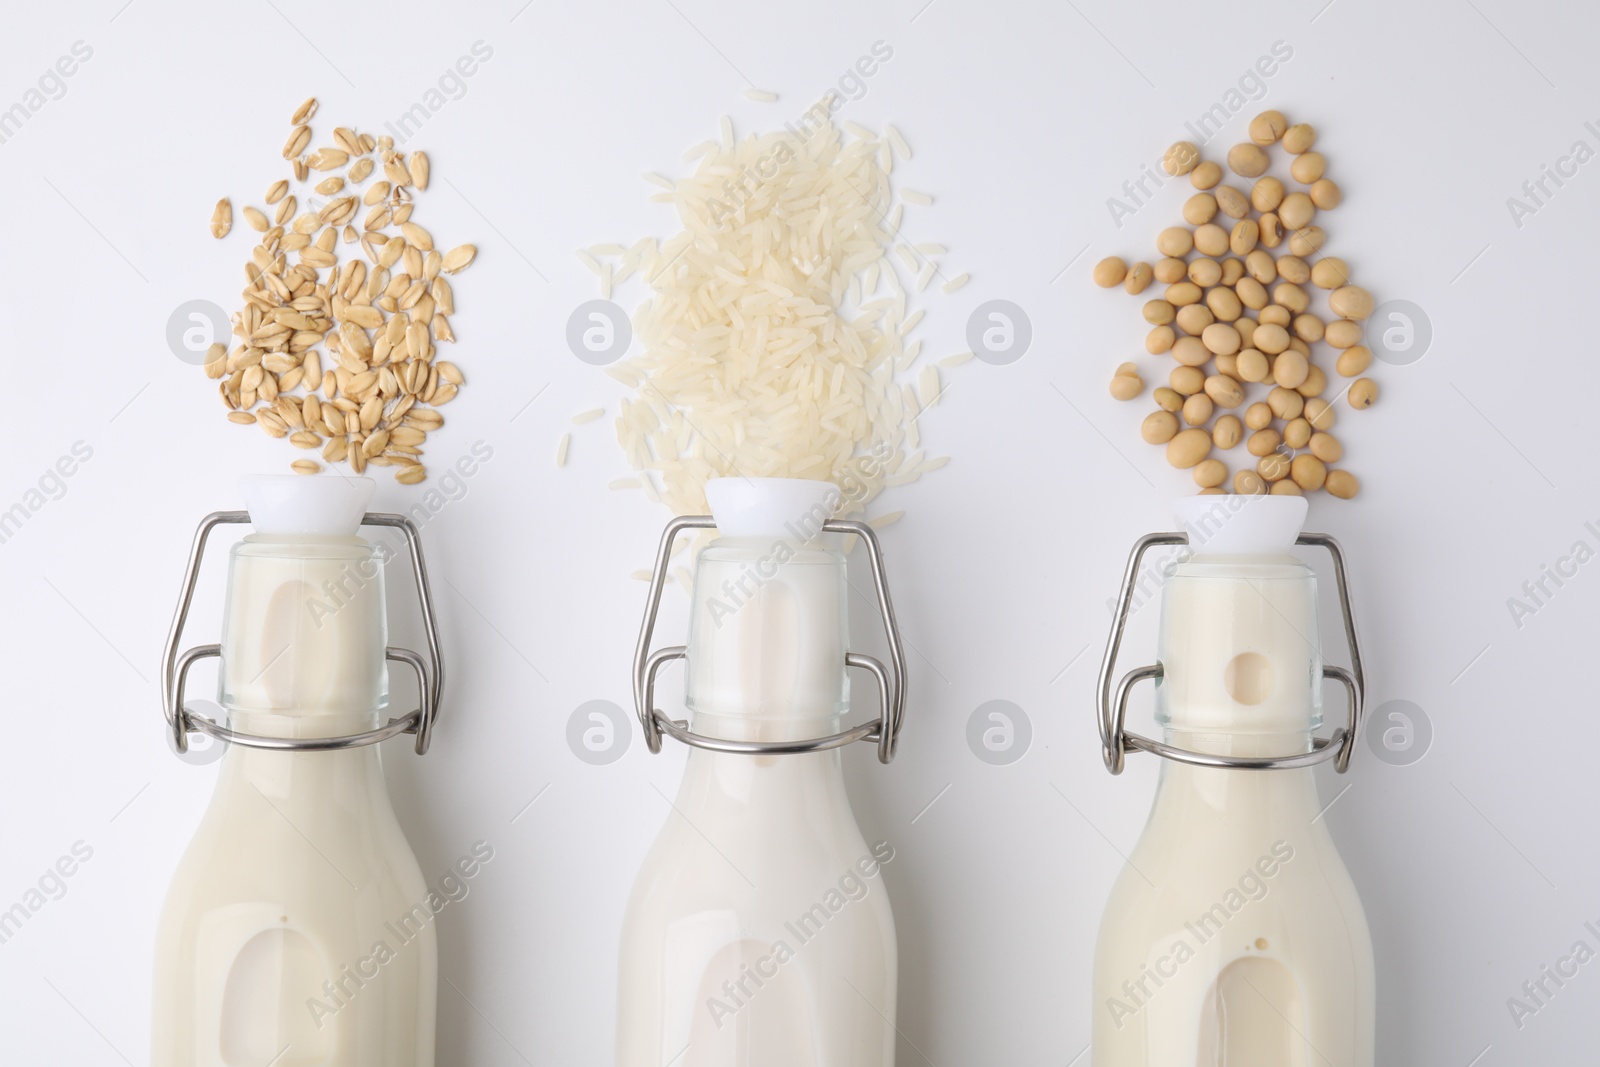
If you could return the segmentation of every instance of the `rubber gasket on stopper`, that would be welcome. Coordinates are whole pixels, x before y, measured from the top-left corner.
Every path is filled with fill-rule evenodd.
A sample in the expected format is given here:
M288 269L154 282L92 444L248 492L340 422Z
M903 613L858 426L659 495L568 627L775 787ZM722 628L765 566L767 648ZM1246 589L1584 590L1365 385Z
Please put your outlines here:
M828 481L768 477L756 478L728 477L712 479L705 483L705 495L719 532L725 537L779 537L789 535L796 529L809 531L812 536L832 517L840 489Z
M1179 498L1175 509L1177 518L1187 532L1191 548L1198 554L1209 556L1275 556L1289 554L1300 535L1309 508L1305 497L1287 496L1210 495Z
M370 478L349 476L249 475L241 479L241 488L252 523L258 533L282 536L355 536L375 492L376 483Z

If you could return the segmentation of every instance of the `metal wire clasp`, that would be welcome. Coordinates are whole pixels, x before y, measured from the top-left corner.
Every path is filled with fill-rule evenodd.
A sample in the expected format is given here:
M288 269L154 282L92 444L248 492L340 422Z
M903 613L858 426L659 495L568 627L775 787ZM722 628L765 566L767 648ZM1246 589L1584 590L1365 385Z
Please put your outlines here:
M407 664L417 674L419 693L419 707L375 729L357 734L322 738L287 738L242 733L228 728L183 706L188 669L199 659L221 656L221 644L198 645L179 654L178 647L195 590L206 543L213 528L225 524L248 524L251 520L247 511L226 511L209 514L200 523L190 554L179 602L165 646L161 676L163 712L178 754L188 751L188 733L203 733L227 743L265 749L311 751L341 750L372 744L403 733L416 734L415 751L424 755L430 746L432 729L438 714L445 675L431 593L417 526L406 515L368 512L360 525L392 527L404 532L416 582L428 647L428 659L409 649L388 647L387 660Z
M1347 771L1364 716L1365 689L1363 669L1342 549L1331 535L1304 532L1297 538L1297 545L1326 548L1333 561L1351 668L1323 664L1322 677L1340 682L1347 692L1347 725L1336 729L1329 738L1314 738L1311 751L1276 757L1241 757L1198 752L1173 746L1125 730L1128 697L1135 683L1148 679L1160 680L1164 671L1160 663L1136 668L1122 677L1113 690L1112 679L1143 555L1151 548L1164 545L1188 545L1186 533L1152 533L1139 539L1130 556L1120 590L1108 644L1098 677L1097 708L1104 763L1112 774L1120 774L1130 747L1196 766L1267 770L1309 767L1333 758L1338 773Z
M888 585L880 545L875 531L866 523L833 519L823 524L821 531L856 535L867 548L892 664L888 667L872 656L846 652L845 666L869 670L877 684L880 711L877 721L823 737L788 741L741 741L718 738L692 732L686 720L674 720L653 706L656 677L663 664L687 657L687 646L666 646L652 652L650 648L674 541L684 530L717 528L712 516L679 516L668 522L662 537L647 596L647 604L634 659L633 676L636 711L650 752L659 754L663 732L694 747L723 752L781 754L814 752L842 747L858 740L877 744L879 761L887 765L894 757L905 716L905 660Z

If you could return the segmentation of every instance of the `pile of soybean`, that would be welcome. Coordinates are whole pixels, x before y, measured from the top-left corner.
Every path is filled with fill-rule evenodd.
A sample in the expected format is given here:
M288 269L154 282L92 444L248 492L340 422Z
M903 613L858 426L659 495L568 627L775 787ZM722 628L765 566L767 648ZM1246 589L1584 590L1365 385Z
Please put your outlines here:
M1227 452L1243 442L1253 464L1231 473L1232 492L1243 494L1301 494L1322 489L1347 500L1359 493L1359 481L1350 471L1332 466L1343 459L1343 445L1333 433L1340 398L1356 411L1370 407L1377 399L1377 384L1364 375L1373 360L1361 326L1375 307L1370 292L1352 283L1346 261L1321 254L1327 237L1318 220L1342 201L1342 189L1326 175L1327 165L1310 124L1289 125L1283 113L1272 109L1252 119L1248 142L1234 145L1226 154L1227 171L1248 183L1248 192L1226 183L1222 165L1202 159L1197 145L1179 141L1166 151L1162 166L1170 176L1187 175L1196 191L1183 206L1184 225L1163 229L1155 241L1160 260L1129 265L1119 256L1102 259L1093 270L1095 284L1140 295L1155 281L1167 286L1160 297L1145 302L1146 352L1175 360L1166 385L1153 389L1155 407L1140 430L1146 442L1165 446L1167 459L1176 468L1190 470L1202 494L1224 493L1231 479L1227 462L1212 451ZM1115 399L1134 400L1146 388L1136 363L1119 365L1109 388ZM1290 155L1291 187L1267 173L1275 144ZM1337 350L1333 369L1347 384L1335 389L1315 357L1320 343ZM1314 311L1308 285L1327 292L1327 316Z

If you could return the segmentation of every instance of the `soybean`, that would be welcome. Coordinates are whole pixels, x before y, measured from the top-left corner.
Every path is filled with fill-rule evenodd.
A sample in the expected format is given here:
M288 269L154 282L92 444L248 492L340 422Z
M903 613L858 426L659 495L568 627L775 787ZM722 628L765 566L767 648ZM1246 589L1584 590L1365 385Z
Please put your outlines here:
M1371 378L1362 378L1353 383L1347 395L1352 408L1361 409L1369 408L1376 402L1378 391L1376 383Z
M1176 316L1177 327L1189 335L1199 336L1204 329L1214 321L1215 317L1208 307L1202 304L1191 304L1178 309Z
M1263 428L1254 432L1250 437L1247 443L1247 451L1252 455L1259 457L1267 456L1274 452L1282 442L1282 436L1277 430L1269 428Z
M1184 397L1188 397L1200 393L1203 389L1205 377L1204 372L1195 367L1187 366L1178 366L1173 369L1169 376L1169 384L1174 391Z
M1345 261L1338 257L1329 257L1320 258L1311 268L1311 283L1324 290L1334 290L1349 284L1349 270Z
M1204 385L1206 395L1211 399L1215 406L1227 409L1233 409L1243 402L1243 391L1239 383L1232 378L1220 373L1207 378Z
M1141 424L1141 435L1146 442L1152 444L1165 444L1177 434L1179 427L1178 420L1170 411L1158 410L1147 415Z
M1346 285L1333 291L1329 297L1330 310L1344 318L1354 320L1363 320L1370 316L1374 308L1374 300L1369 291L1358 286Z
M1250 210L1250 203L1247 197L1238 190L1230 186L1220 186L1215 194L1221 212L1233 219L1241 219L1247 216Z
M1321 319L1315 315L1307 312L1295 315L1292 326L1295 335L1310 345L1322 340L1325 334L1325 325Z
M1312 454L1302 454L1295 457L1291 465L1291 478L1302 490L1314 491L1322 488L1326 481L1327 471L1325 464Z
M1309 367L1306 379L1296 390L1302 397L1309 398L1319 396L1325 391L1327 383L1326 373L1319 367L1313 364Z
M1223 266L1214 259L1208 258L1199 258L1189 263L1187 274L1189 280L1204 288L1209 288L1216 285L1222 280Z
M1120 370L1113 376L1109 387L1112 396L1116 399L1124 401L1133 399L1143 392L1144 383L1137 373L1128 373ZM1132 366L1130 363L1124 366Z
M1208 256L1221 256L1229 251L1229 233L1216 223L1207 223L1196 228L1191 238L1193 248Z
M1269 302L1267 291L1261 283L1254 278L1240 278L1234 287L1235 294L1243 305L1254 310L1259 310L1265 307Z
M1297 256L1307 256L1312 255L1322 248L1327 236L1320 226L1312 225L1303 228L1291 231L1289 238L1289 246L1292 253Z
M1206 349L1217 355L1231 355L1240 351L1240 338L1237 330L1227 323L1217 322L1205 327L1200 337Z
M1153 275L1151 264L1141 261L1132 265L1129 269L1123 283L1126 292L1132 295L1141 294L1151 283Z
M1217 213L1218 207L1215 197L1206 191L1192 195L1185 203L1182 210L1182 214L1185 220L1192 225L1199 225L1211 221Z
M1275 211L1284 199L1285 191L1282 182L1276 178L1268 176L1259 179L1252 187L1250 195L1251 204L1258 212L1265 213Z
M1308 401L1293 390L1278 386L1270 392L1266 402L1276 417L1287 422L1300 416L1305 409Z
M1200 338L1193 336L1184 336L1176 340L1171 351L1174 358L1183 367L1203 367L1211 358L1211 353Z
M1288 476L1290 471L1290 458L1276 451L1268 454L1261 456L1256 465L1256 470L1259 475L1268 482L1277 482Z
M1186 256L1194 247L1192 232L1184 226L1173 226L1162 230L1157 236L1156 247L1164 256L1175 258Z
M1211 440L1204 430L1190 428L1179 432L1166 445L1166 458L1174 468L1187 469L1193 468L1206 458L1211 448Z
M1096 264L1093 270L1093 281L1102 288L1109 288L1121 284L1127 275L1127 264L1119 257L1113 256L1104 258Z
M1333 435L1325 432L1317 432L1312 434L1309 441L1309 448L1312 454L1325 463L1334 463L1341 459L1343 454L1342 445Z
M1360 488L1358 479L1348 471L1340 469L1328 471L1325 483L1326 490L1332 495L1338 498L1347 499L1355 497L1358 493Z
M1293 155L1299 155L1311 149L1316 139L1316 131L1310 124L1297 124L1288 128L1283 135L1282 140L1284 149Z
M1361 374L1368 369L1372 361L1372 354L1366 346L1357 344L1349 347L1341 354L1336 364L1336 370L1342 377L1354 377Z
M1308 151L1299 155L1291 164L1290 171L1293 178L1297 181L1309 185L1314 183L1323 177L1326 167L1326 160L1320 152Z
M1224 451L1231 449L1238 444L1242 436L1242 427L1239 418L1231 413L1218 418L1213 426L1212 435L1214 447Z
M1265 173L1271 160L1261 146L1251 143L1241 143L1232 147L1227 154L1229 168L1242 177L1255 178Z
M1309 370L1309 363L1302 354L1292 351L1285 351L1276 358L1273 365L1273 378L1277 385L1286 389L1294 389L1304 382Z
M1199 149L1194 143L1187 141L1179 141L1170 146L1164 154L1162 162L1163 169L1171 176L1182 176L1195 170L1200 158Z
M1195 166L1190 174L1191 183L1196 188L1202 190L1209 190L1217 186L1222 177L1222 170L1220 165L1212 161L1205 161Z
M1301 286L1310 280L1311 273L1309 265L1300 256L1292 254L1279 257L1276 261L1276 267L1279 274L1285 281Z
M1309 196L1304 193L1297 192L1287 195L1277 210L1278 217L1290 231L1299 230L1309 225L1316 214L1316 208Z
M1186 274L1187 266L1183 258L1165 257L1157 262L1152 270L1155 281L1165 284L1170 284L1182 280Z
M1344 319L1338 319L1327 324L1325 331L1325 339L1333 348L1348 349L1361 344L1364 331L1360 323Z
M1253 337L1253 346L1268 355L1276 355L1288 349L1289 335L1282 325L1274 324L1258 325Z
M1177 282L1167 287L1164 294L1167 301L1176 307L1180 307L1196 303L1201 299L1202 293L1200 287L1188 282Z
M1233 481L1234 492L1239 495L1264 495L1267 491L1266 482L1253 470L1241 470L1235 473Z
M1288 128L1287 119L1280 110L1267 110L1257 115L1249 124L1249 135L1254 143L1261 146L1268 146L1278 141Z
M1271 366L1265 354L1254 348L1241 351L1237 357L1237 370L1242 380L1249 382L1263 382L1271 373ZM1252 404L1252 409L1257 406Z
M1278 276L1276 264L1272 256L1266 250L1258 249L1245 256L1245 267L1250 276L1256 281L1263 285L1271 284Z
M1220 459L1210 458L1202 461L1195 466L1192 471L1192 476L1196 484L1203 489L1213 488L1221 485L1227 480L1227 467Z
M1206 306L1212 312L1216 319L1225 322L1234 322L1240 319L1243 310L1241 302L1235 291L1222 287L1210 289L1206 296Z

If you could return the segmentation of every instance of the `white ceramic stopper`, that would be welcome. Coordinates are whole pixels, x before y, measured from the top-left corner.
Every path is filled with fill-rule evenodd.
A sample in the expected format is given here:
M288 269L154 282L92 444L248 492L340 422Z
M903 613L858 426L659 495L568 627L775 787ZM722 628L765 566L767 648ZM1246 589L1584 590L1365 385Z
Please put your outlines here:
M705 495L719 531L725 537L789 537L803 542L817 536L824 522L831 520L841 492L834 484L826 481L782 478L755 478L729 477L709 480L705 486Z
M1307 499L1297 496L1255 496L1230 494L1179 498L1175 515L1187 532L1194 553L1209 556L1282 556L1290 553L1300 533L1308 511Z
M375 492L375 482L370 478L349 476L252 475L241 478L241 488L252 523L258 533L283 536L352 536L357 534L361 520Z

